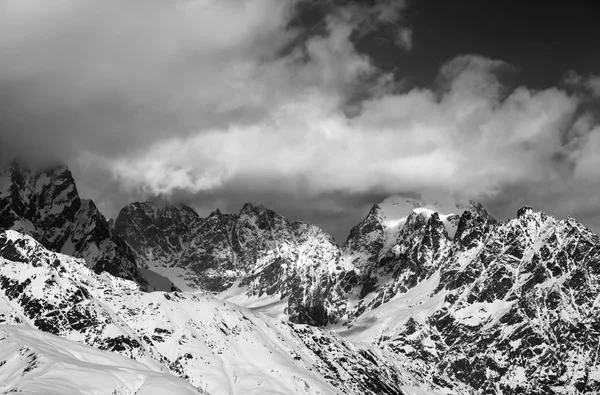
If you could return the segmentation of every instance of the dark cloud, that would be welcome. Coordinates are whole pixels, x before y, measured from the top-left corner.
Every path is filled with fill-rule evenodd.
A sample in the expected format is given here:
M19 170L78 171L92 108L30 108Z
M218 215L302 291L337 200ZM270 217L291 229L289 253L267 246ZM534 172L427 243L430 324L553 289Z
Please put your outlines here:
M192 0L172 3L155 0L106 1L95 3L66 0L51 3L38 0L3 0L4 12L0 17L0 157L16 155L39 161L62 159L72 168L83 196L94 198L102 210L112 217L127 202L156 196L192 205L205 215L216 208L236 213L245 202L262 203L295 220L307 220L322 225L342 243L351 224L358 223L372 205L390 194L413 192L460 199L472 198L486 201L502 217L525 200L555 213L590 213L599 203L588 196L597 195L600 137L592 104L597 98L598 77L569 74L560 87L534 88L507 83L505 77L517 73L517 68L506 61L472 54L455 56L440 64L436 86L408 88L390 71L359 49L359 43L382 34L404 53L413 49L412 28L405 15L407 3L387 0L330 2L263 0Z

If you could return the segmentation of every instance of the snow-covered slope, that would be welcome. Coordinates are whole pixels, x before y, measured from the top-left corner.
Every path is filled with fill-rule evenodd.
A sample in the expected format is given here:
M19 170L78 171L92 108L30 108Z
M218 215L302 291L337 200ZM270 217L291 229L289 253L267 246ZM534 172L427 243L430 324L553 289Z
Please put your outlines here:
M135 283L103 273L98 275L89 270L80 260L49 251L30 237L14 231L0 233L0 323L25 325L137 360L155 371L170 372L188 380L193 386L213 394L287 394L291 393L326 394L400 394L402 385L415 385L414 379L388 362L381 351L370 345L358 346L328 331L309 326L284 323L209 296L180 293L141 292ZM424 390L439 388L431 382L416 383Z
M0 325L0 393L15 393L31 395L70 395L93 394L135 395L191 395L203 393L184 380L169 374L153 371L143 364L117 354L104 351L21 325Z
M67 167L61 166L39 170L33 170L14 161L8 166L0 171L0 229L13 229L32 236L49 249L85 259L86 264L97 272L106 271L114 275L136 281L145 289L154 290L137 268L134 256L128 246L113 230L91 200L80 199L75 183Z

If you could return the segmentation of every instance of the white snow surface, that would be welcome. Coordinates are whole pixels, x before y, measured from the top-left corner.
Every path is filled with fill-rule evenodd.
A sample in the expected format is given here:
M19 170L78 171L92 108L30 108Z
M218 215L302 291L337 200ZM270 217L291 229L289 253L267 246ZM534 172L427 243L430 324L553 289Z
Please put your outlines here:
M502 300L495 300L491 303L485 302L471 304L466 307L459 310L454 313L455 318L464 325L471 326L477 326L484 323L488 327L492 326L507 312L511 309L515 302L509 302Z
M17 392L21 394L58 395L107 394L130 395L190 395L202 393L185 380L166 373L152 371L146 365L117 354L101 350L21 325L0 325L0 393Z
M361 343L373 343L382 336L391 333L412 318L423 323L429 315L443 306L446 292L442 291L431 297L430 296L439 284L440 274L438 270L430 277L405 293L394 296L389 302L363 314L347 329L335 328L341 336L351 341Z
M279 321L287 321L288 317L285 311L288 305L288 298L281 298L281 294L277 293L272 295L263 294L262 296L254 295L248 295L248 286L240 287L237 282L225 291L215 295L215 297L221 300L229 302L239 306L247 308L256 313L261 313L267 316L278 320ZM195 292L200 294L203 292Z
M363 393L353 382L356 363L370 363L360 355L356 347L330 332L302 325L290 325L251 310L206 295L182 293L141 292L135 283L104 273L97 275L87 268L83 260L48 251L31 237L9 230L3 234L28 261L14 261L0 257L0 274L11 283L22 284L19 291L30 300L41 301L45 304L42 317L47 309L60 311L59 305L71 306L73 298L82 299L70 308L76 313L73 319L52 325L61 337L101 348L118 338L125 338L142 346L131 347L125 342L123 349L113 347L113 351L137 361L134 367L146 366L145 371L155 371L157 376L147 373L131 373L140 377L137 381L128 378L127 374L107 373L107 382L119 380L141 383L167 372L187 378L192 386L212 394L352 394ZM36 324L16 301L0 290L0 322L36 327ZM321 356L317 339L327 339L327 356ZM333 373L340 376L335 388L327 377ZM59 374L58 365L47 369L51 378ZM91 320L94 324L76 328L79 320ZM126 389L116 394L129 394ZM111 393L101 391L81 393ZM336 366L333 371L327 366ZM73 375L74 380L81 380Z

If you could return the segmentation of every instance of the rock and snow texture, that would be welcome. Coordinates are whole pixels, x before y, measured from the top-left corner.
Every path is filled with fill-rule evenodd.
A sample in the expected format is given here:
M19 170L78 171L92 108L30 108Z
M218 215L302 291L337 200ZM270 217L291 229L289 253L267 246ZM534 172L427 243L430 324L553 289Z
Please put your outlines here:
M236 288L255 300L270 296L286 301L284 308L294 322L324 325L344 312L342 291L338 285L338 276L343 276L344 270L340 265L340 251L333 238L316 226L301 222L291 222L282 216L262 206L245 205L238 215L222 214L217 210L207 218L200 218L190 207L156 207L149 203L133 203L122 209L115 222L115 228L131 247L141 265L170 278L180 289L190 291L202 290L214 292L222 292Z
M436 216L433 205L412 200L400 205L408 211L401 215L397 202L385 200L381 206L375 205L365 220L354 228L343 247L339 248L331 237L319 228L303 222L293 222L262 206L245 205L238 215L222 214L217 210L207 218L200 218L190 207L158 207L148 203L133 203L122 209L115 223L115 229L127 242L135 254L139 264L172 279L180 289L191 291L201 290L236 295L236 302L256 307L259 300L268 300L265 308L271 310L275 304L280 308L272 314L280 316L284 313L294 322L318 325L347 321L367 308L365 298L368 294L372 298L388 276L387 269L378 267L380 261L386 257L389 267L394 259L386 256L392 248L403 249L397 245L401 225L416 223L425 227L430 222L441 222L448 229L457 225L458 215L450 212ZM420 235L418 240L409 242L420 245L424 235ZM426 271L417 276L419 280L433 271ZM246 295L247 303L237 296L241 293ZM466 209L454 207L457 213Z
M470 212L462 216L453 247L434 275L360 317L345 334L347 338L373 342L393 356L408 370L429 371L428 378L441 385L466 384L467 393L529 394L552 393L571 394L578 393L595 394L600 391L600 361L598 357L600 337L600 239L585 227L570 218L560 221L526 207L519 211L517 218L499 223L491 223ZM442 383L441 373L451 376L450 382ZM404 366L405 357L415 362Z
M241 304L268 312L271 316L287 316L293 322L323 326L348 321L428 277L436 270L450 245L460 218L456 213L486 211L475 203L450 208L406 198L391 198L374 207L360 224L353 228L345 244L340 248L331 237L319 228L303 222L293 222L262 206L245 205L238 215L227 215L216 211L207 218L200 218L190 207L158 207L148 203L133 203L122 209L115 223L116 230L129 244L141 265L170 278L183 290L220 292ZM408 265L410 269L397 271L399 265Z
M114 353L104 351L21 325L0 325L0 393L8 393L52 395L110 394L127 395L198 395L202 393L186 381L169 374L153 371L146 365Z
M97 272L106 271L117 276L134 280L146 289L153 289L137 268L133 254L125 242L114 232L105 218L90 200L80 199L75 183L69 170L62 165L50 169L35 171L20 165L16 161L12 163L0 172L0 229L13 229L32 236L49 249L85 259L87 265Z
M553 394L600 394L600 238L573 219L558 220L524 206L514 219L498 222L476 203L451 208L394 196L374 207L359 225L355 226L341 249L322 229L302 222L292 222L261 206L245 205L239 214L229 215L217 211L203 219L188 207L155 207L148 203L135 203L124 208L115 224L116 234L90 202L80 201L69 175L60 169L35 175L22 171L0 176L0 226L17 229L41 241L7 230L0 237L0 324L21 324L134 359L154 372L172 373L188 380L192 386L211 393L322 393ZM105 256L119 256L119 245L132 252L130 261L174 279L180 287L200 293L142 293L134 282L89 270L83 261L49 251L45 247L84 258L89 266L130 278L135 277L110 265L96 267L94 246ZM107 224L109 239L116 247L106 250L95 235Z
M307 283L310 289L323 289L328 291L296 297L297 305L323 306L324 310L312 309L309 324L327 325L347 339L374 345L401 370L422 383L436 383L441 388L451 388L458 393L599 393L599 355L600 324L597 317L600 309L600 238L571 218L559 221L526 207L520 210L516 219L497 222L480 205L473 203L448 211L409 201L412 210L399 217L383 204L374 206L366 218L353 229L345 245L337 251L332 247L328 262L306 266L290 251L304 232L289 232L279 217L276 221L262 221L246 207L239 216L245 219L238 224L238 216L231 216L230 244L235 266L245 268L225 295L233 295L236 303L244 303L244 295L233 290L241 281L248 304L261 311L252 279L258 277L267 297L270 284L285 284L285 289L275 287L271 303L293 309L290 298ZM244 241L245 255L237 250L233 238ZM322 243L310 235L313 250ZM392 222L402 226L386 234ZM288 315L291 322L302 315ZM286 275L292 267L296 276ZM307 266L312 271L300 271ZM236 263L241 256L243 264Z
M373 346L354 344L328 331L314 327L281 322L212 297L181 293L141 292L135 283L105 273L98 275L88 269L81 260L49 251L30 237L11 230L0 233L0 324L9 325L19 324L31 327L103 350L117 353L146 365L150 371L170 373L185 379L194 387L212 394L294 393L315 394L401 394L401 386L414 386L412 375L405 375L383 356L384 352ZM423 391L437 389L434 383L418 383Z

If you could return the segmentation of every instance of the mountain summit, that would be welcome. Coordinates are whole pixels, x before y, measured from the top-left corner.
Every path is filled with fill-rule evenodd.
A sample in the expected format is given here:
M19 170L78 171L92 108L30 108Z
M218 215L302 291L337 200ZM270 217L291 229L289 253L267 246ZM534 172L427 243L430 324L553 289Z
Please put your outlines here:
M138 269L133 252L122 238L116 233L91 200L81 199L70 171L64 166L57 166L47 169L32 169L13 160L7 167L0 171L0 228L15 230L32 236L48 249L84 259L87 265L98 273L106 271L116 276L132 280L139 284L142 289L149 290L155 289Z
M0 325L24 325L139 361L154 371L174 374L189 381L197 390L219 394L257 391L278 393L467 394L594 394L600 392L600 365L597 352L600 335L600 238L571 217L561 221L526 206L519 210L515 218L497 222L480 204L444 205L396 196L373 206L363 221L354 227L342 248L322 229L304 222L293 222L265 207L246 203L238 214L224 214L217 210L204 219L188 206L157 206L150 203L132 203L122 209L112 228L92 202L80 199L70 173L64 166L37 172L13 163L0 175L0 275ZM0 378L19 388L28 388L20 377L34 378L56 358L39 344L56 344L51 338L11 327L0 328L7 350L22 350L7 369L0 360ZM184 292L141 292L156 289L148 273L170 277ZM129 366L144 377L154 377L116 357L114 364ZM78 348L72 363L79 364L78 356L101 355ZM175 379L164 385L194 391ZM108 382L120 385L112 376Z

